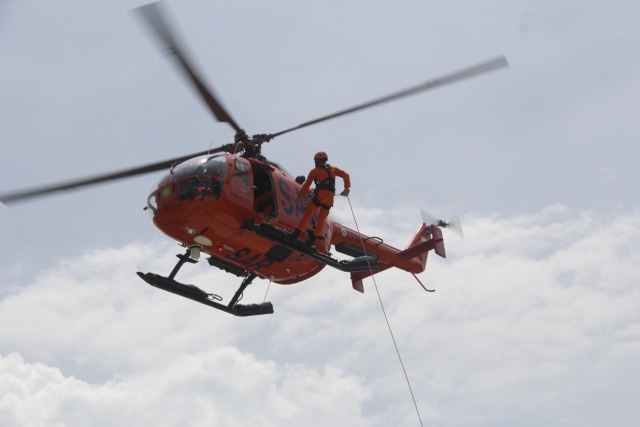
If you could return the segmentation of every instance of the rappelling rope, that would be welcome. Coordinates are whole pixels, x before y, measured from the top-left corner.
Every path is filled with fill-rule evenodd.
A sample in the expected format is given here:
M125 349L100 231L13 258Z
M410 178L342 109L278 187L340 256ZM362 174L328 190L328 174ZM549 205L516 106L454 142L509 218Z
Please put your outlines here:
M381 308L392 340L402 369L404 374L411 397L419 420L421 427L423 424L416 400L412 389L410 381L401 356L398 346L389 321L374 275L373 269L367 257L367 262L373 283L376 290ZM358 234L361 234L350 199L347 194L347 198L349 205ZM364 240L361 239L362 248L365 254L367 253L364 244Z
M265 294L262 305L263 304L264 305L266 301L268 293L270 289L270 286L272 282L272 278L270 278L269 281L267 289L265 293Z

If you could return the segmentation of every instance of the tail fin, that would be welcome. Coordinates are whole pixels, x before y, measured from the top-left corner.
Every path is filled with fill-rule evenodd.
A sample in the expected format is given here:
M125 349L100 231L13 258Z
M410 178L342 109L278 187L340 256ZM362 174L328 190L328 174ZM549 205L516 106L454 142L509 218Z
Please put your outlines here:
M441 229L434 225L427 226L423 223L417 231L409 244L405 250L399 253L399 256L419 262L422 266L422 272L426 266L427 254L429 250L434 249L435 253L441 257L446 258L446 254Z
M406 249L402 250L397 249L383 243L379 240L364 236L360 236L365 245L366 252L373 253L378 257L378 267L376 271L371 271L351 272L352 287L359 292L364 292L363 279L372 275L393 267L399 268L414 274L422 272L426 267L428 252L433 249L436 254L444 258L446 254L441 229L436 225L431 225L427 226L423 222L412 238Z

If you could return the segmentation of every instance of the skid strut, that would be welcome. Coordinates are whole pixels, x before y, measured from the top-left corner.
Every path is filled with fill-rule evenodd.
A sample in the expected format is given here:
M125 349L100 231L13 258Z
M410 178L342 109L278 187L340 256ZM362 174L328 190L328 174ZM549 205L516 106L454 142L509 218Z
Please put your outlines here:
M185 254L176 256L180 259L167 277L152 273L146 273L138 272L137 275L150 285L220 310L238 316L249 316L267 314L273 313L273 307L271 302L264 302L260 304L250 304L244 305L238 303L245 289L257 276L251 272L245 276L240 286L227 306L217 301L223 301L219 295L209 293L193 285L188 285L177 282L174 278L185 263L196 263L198 262L190 257L190 249Z

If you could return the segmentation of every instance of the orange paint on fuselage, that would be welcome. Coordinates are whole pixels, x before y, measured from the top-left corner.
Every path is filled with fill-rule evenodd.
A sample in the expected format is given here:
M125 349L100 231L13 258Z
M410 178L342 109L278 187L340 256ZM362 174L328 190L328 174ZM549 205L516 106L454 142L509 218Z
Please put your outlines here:
M294 204L293 200L300 186L294 179L283 172L255 159L247 159L228 154L220 156L205 156L187 161L177 166L161 180L157 188L149 197L149 207L152 211L154 224L167 235L188 247L196 246L212 257L236 268L248 271L280 284L292 284L306 279L318 273L325 265L294 252L281 262L272 259L266 255L275 244L243 226L249 220L258 224L264 221L268 221L285 230L292 230L304 210L302 203ZM269 191L273 193L273 204L266 214L254 210L254 200Z
M167 235L188 247L196 246L220 263L237 271L245 271L280 284L298 283L320 272L326 265L297 252L282 249L271 252L276 245L245 226L250 221L258 225L266 221L286 231L294 230L312 196L296 204L294 199L301 185L283 171L256 159L246 159L236 155L227 154L198 157L178 164L159 183L148 199L148 208L153 214L154 224ZM333 244L341 248L348 245L347 251L365 253L361 250L377 254L379 272L393 266L416 274L424 270L428 251L434 248L436 241L423 224L409 244L414 250L401 250L383 243L381 239L364 235L332 221L327 221L322 231L313 234L324 236L317 243L317 249L328 254Z

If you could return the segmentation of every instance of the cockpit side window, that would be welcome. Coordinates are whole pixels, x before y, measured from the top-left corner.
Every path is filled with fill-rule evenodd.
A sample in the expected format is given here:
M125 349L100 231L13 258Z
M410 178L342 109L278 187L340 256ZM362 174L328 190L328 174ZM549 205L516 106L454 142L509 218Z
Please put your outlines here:
M248 195L251 189L250 185L250 175L249 177L250 167L248 161L240 158L235 158L235 167L233 171L233 175L231 178L230 183L233 188L240 191L243 194Z

